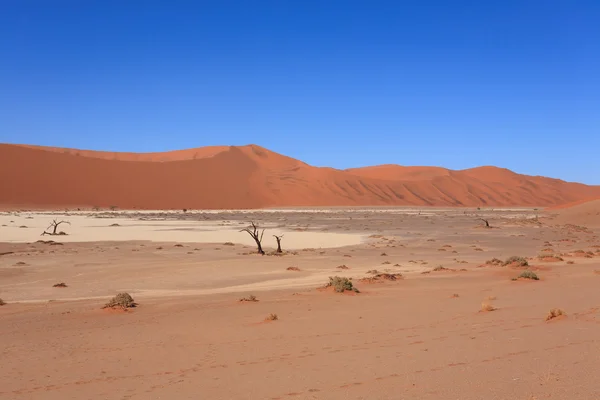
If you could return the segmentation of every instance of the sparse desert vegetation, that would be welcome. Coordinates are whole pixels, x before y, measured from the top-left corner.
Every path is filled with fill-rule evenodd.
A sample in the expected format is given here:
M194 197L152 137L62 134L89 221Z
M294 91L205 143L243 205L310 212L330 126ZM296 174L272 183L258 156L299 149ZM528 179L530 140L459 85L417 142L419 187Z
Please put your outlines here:
M327 283L325 287L332 287L336 293L341 293L347 291L359 293L359 291L353 284L351 278L335 276L329 278L329 282Z
M545 319L547 321L549 321L555 318L566 315L564 311L563 310L558 308L555 308L550 310Z
M539 279L538 275L535 272L528 270L524 271L516 278L513 278L514 280L519 279L540 280Z
M105 356L115 360L128 357L151 366L155 355L136 353L140 339L122 334L126 329L157 328L143 338L143 345L166 350L161 356L177 369L186 367L174 355L181 351L172 342L173 333L189 354L202 359L202 349L215 349L214 361L259 379L243 362L261 362L243 346L252 346L261 354L286 347L292 337L299 347L339 349L339 342L365 349L363 354L379 376L388 376L375 360L393 364L397 352L413 351L406 368L416 369L421 359L419 348L435 351L441 362L449 365L456 362L444 346L463 346L465 337L480 345L491 335L491 326L501 326L515 333L497 337L486 346L495 369L508 366L502 357L508 347L516 349L513 358L525 364L531 355L544 360L560 329L566 329L575 340L586 341L587 330L567 330L572 321L586 323L596 318L594 308L581 308L585 302L572 302L573 295L561 297L561 306L578 316L570 321L558 314L550 319L562 321L555 329L541 321L545 311L534 306L554 298L556 291L578 290L587 299L594 299L597 264L582 239L560 242L567 234L549 224L532 228L496 214L494 224L498 229L481 230L473 226L473 217L438 215L408 217L394 212L352 212L352 221L338 213L259 213L247 214L186 212L168 213L133 213L130 219L123 218L124 210L98 214L98 224L70 215L72 235L64 237L60 246L51 241L36 242L37 236L48 221L36 216L33 229L19 230L20 221L16 217L6 232L33 237L24 244L0 244L0 295L11 304L0 310L3 321L14 321L25 310L36 317L19 319L19 329L31 333L53 318L73 331L80 329L93 334L98 346L113 349L115 338L123 345ZM85 242L85 225L95 225L117 237L133 232L146 222L156 235L173 231L173 240ZM385 232L381 237L339 247L325 247L317 241L304 243L301 236L327 231L331 238L343 231L366 238L371 232ZM103 302L97 300L97 293L114 293L122 287L144 292L144 307L133 313L122 313L134 299L114 300L105 306L117 312L100 311ZM371 345L364 335L372 331L403 336L406 326L415 327L405 336L419 336L407 343L386 342L386 349ZM259 219L268 239L262 242L265 255L287 255L283 257L258 257L255 240L239 228ZM566 269L564 264L541 263L537 257L542 247L552 250L541 254L563 254L578 263ZM321 373L335 364L327 351L303 359ZM306 390L287 380L283 389L266 389L265 399ZM290 347L282 359L272 359L273 367L289 371L287 364L303 354ZM190 240L193 234L210 229L223 229L211 242ZM277 253L278 226L290 226L285 235L285 252ZM46 331L47 341L56 343L67 338L62 330ZM476 352L467 347L461 350L467 363L481 361ZM509 279L536 281L531 272L544 281L533 286L512 284ZM35 277L41 273L70 283L64 286ZM69 371L82 380L95 379L91 372ZM89 346L76 335L69 338L81 350ZM455 379L450 370L437 372L434 378ZM18 359L7 354L11 363L26 362L33 353ZM324 287L316 287L334 272L354 275L332 276ZM282 314L293 316L282 326L277 322ZM94 289L83 279L85 275L95 277ZM522 329L523 321L538 319L538 323ZM225 376L218 367L210 372L221 379ZM266 329L277 334L265 341ZM111 222L127 228L107 229ZM102 357L97 361L104 369L109 366ZM270 315L270 305L277 305L277 314ZM44 340L35 346L47 352ZM199 225L191 229L177 221ZM15 389L29 385L23 380ZM524 337L523 343L509 338ZM75 350L74 357L87 353ZM460 251L460 260L451 251ZM487 258L478 247L491 254ZM162 383L160 374L153 378ZM353 346L343 351L355 352ZM366 379L359 371L357 378ZM285 331L293 325L293 333Z
M528 261L525 257L517 256L511 256L504 261L503 265L505 266L520 267L524 267L529 265Z
M61 283L57 283L53 285L53 287L60 288L66 288L67 286L67 284L63 282L59 282Z
M257 302L259 301L255 295L248 295L250 296L244 297L239 299L240 302Z
M123 292L118 294L114 297L107 303L105 304L103 308L120 308L126 310L126 309L136 307L137 305L131 295L127 293Z

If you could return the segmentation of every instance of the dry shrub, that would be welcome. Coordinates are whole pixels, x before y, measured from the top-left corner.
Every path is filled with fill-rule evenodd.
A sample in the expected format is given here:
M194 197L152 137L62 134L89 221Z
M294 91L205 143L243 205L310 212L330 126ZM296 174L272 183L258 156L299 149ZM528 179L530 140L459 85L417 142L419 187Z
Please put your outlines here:
M365 273L370 274L371 274L375 275L379 273L379 271L375 269L371 270L370 270Z
M380 256L386 256L388 255L384 252L380 254L382 255Z
M509 265L512 266L522 267L527 266L529 265L527 259L523 257L519 256L511 256L504 261L503 265L505 266Z
M112 308L119 307L125 310L128 308L132 308L137 306L132 297L127 293L119 293L108 302L103 308Z
M441 265L439 265L432 270L435 272L441 271L445 271L449 270L449 269Z
M266 320L264 321L275 321L279 319L277 314L272 313L264 319Z
M497 310L494 306L487 302L483 302L481 305L481 312L489 312Z
M519 278L523 279L538 280L539 280L539 277L533 271L527 270L528 271L524 271L518 276L517 280Z
M554 308L555 309L551 309L545 319L547 321L556 318L560 316L566 315L566 314L562 309Z
M53 287L62 288L66 288L67 286L67 284L63 282L59 282L61 283L57 283L53 285Z
M231 242L226 242L222 245L227 246L235 246L235 244Z
M325 287L333 287L336 293L342 293L345 291L351 291L359 293L359 290L355 287L353 285L351 278L334 276L335 277L329 277L329 281Z
M299 268L295 266L291 266L291 267L286 268L286 270L291 271L300 271L300 269Z
M359 281L367 283L372 283L384 281L394 281L404 279L403 275L400 273L379 273L371 277L365 278L364 278Z
M459 296L459 294L455 293L453 294L452 294L451 298L458 298Z
M341 265L335 268L337 268L338 269L343 270L347 270L350 268L345 265Z
M6 301L5 303L0 297L0 306L2 306L6 305Z
M240 302L258 302L259 300L253 295L248 295L250 296L239 299Z

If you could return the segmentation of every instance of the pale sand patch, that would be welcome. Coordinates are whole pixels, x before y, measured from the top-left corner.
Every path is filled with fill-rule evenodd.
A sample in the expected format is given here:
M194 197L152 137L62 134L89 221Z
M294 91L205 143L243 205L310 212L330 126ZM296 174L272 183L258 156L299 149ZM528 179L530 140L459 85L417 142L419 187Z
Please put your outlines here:
M139 241L171 242L184 243L220 243L229 242L251 246L255 245L253 240L247 233L239 231L247 225L238 221L220 223L199 221L155 220L151 221L120 217L116 218L97 218L92 215L78 215L35 213L26 213L18 215L0 215L0 223L2 235L2 241L12 243L34 242L38 240L53 240L63 242ZM306 231L302 232L292 231L270 225L265 225L264 242L272 241L272 235L284 235L283 245L285 249L293 250L307 248L334 248L361 244L367 236L361 234ZM58 231L65 231L69 235L59 236L39 236L54 219L68 221L71 225L63 224L59 226ZM116 223L120 226L109 226Z

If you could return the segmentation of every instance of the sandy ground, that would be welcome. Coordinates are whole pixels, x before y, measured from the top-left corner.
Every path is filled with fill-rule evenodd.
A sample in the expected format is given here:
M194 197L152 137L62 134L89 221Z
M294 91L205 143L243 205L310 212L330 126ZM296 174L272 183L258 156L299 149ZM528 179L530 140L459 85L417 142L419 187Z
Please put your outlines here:
M462 399L600 399L600 383L596 377L600 364L600 231L582 226L557 224L555 218L536 218L537 210L339 209L258 212L196 212L192 213L136 212L51 214L47 213L4 213L0 218L0 296L7 304L0 307L1 358L0 399ZM252 219L265 226L265 256L256 255L251 238L237 232ZM130 293L140 305L127 311L100 309L111 297L122 290ZM332 275L350 277L360 293L338 293L320 289ZM487 259L526 256L529 267L489 265ZM67 236L38 236L53 218L71 221L60 227ZM373 271L402 274L404 279L373 283ZM284 255L272 255L275 243L272 235L283 233ZM533 270L541 280L511 280L525 270ZM567 314L546 322L545 317L552 308L562 308ZM484 228L479 216L488 219L493 228ZM254 294L258 302L237 301ZM482 303L497 309L482 313ZM277 314L278 320L264 321L269 314ZM66 289L52 286L65 281Z

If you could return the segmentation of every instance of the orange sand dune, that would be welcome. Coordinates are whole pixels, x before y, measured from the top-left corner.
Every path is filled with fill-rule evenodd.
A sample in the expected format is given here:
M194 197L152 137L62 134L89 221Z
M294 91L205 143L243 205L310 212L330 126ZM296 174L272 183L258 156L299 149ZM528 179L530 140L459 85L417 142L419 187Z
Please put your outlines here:
M205 209L254 208L290 206L373 206L396 205L434 206L551 206L600 196L600 188L548 178L520 175L508 170L494 167L485 167L456 171L433 167L380 166L345 170L315 167L254 145L235 147L211 147L163 153L114 153L3 144L0 148L0 178L5 189L0 192L0 205L36 208L88 207L93 206L107 207L112 205L126 209L177 209L186 208Z
M559 224L566 224L583 225L589 227L600 227L600 199L573 203L569 203L570 207L558 208L553 208L557 211L557 216L554 221Z

